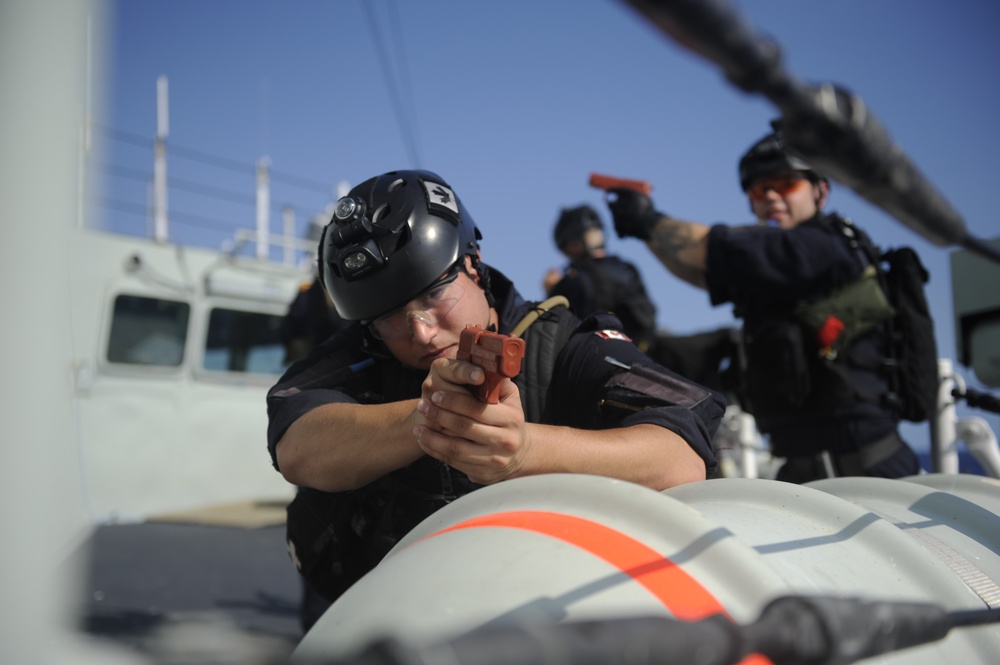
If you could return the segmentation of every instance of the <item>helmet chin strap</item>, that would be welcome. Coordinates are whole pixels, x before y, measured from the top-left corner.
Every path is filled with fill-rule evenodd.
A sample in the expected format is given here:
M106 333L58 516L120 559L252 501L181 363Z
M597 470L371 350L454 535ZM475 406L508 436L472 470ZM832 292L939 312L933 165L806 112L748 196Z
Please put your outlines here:
M481 261L478 254L470 254L469 256L478 278L478 284L483 291L486 298L488 309L485 330L492 332L497 332L497 324L492 321L492 315L495 305L495 300L490 287L490 278L489 269Z
M477 260L473 259L479 281L479 285L483 290L487 305L486 321L486 325L482 327L486 330L492 332L497 332L497 325L494 321L494 314L495 310L494 306L495 300L489 288L489 276L488 269ZM485 279L486 286L482 287Z
M484 291L487 301L488 306L492 309L495 305L495 299L492 293L489 270L481 261L477 254L469 254L473 267L478 275L479 285Z
M485 329L490 332L498 332L498 315L493 304L493 299L489 291L486 291L487 299L487 319Z

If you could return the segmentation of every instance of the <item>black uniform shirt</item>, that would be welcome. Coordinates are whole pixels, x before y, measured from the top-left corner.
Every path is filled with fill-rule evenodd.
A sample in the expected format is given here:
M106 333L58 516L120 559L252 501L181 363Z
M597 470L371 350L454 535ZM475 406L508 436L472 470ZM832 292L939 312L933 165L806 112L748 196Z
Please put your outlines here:
M588 256L572 262L563 277L553 288L550 295L563 295L568 299L574 312L583 317L599 312L612 312L621 320L625 332L638 342L650 342L656 331L656 308L648 296L638 269L632 264L616 256L592 257Z
M576 330L557 357L549 390L552 424L591 429L623 427L641 423L657 424L679 434L704 461L710 476L718 466L711 445L725 409L725 398L654 364L630 342L616 337L617 320L611 316L589 318ZM417 398L427 371L405 368L397 360L366 351L364 330L355 323L314 349L307 358L291 366L267 395L269 421L268 444L273 463L277 469L276 445L291 423L312 409L328 403L381 403ZM503 275L491 268L491 283L499 316L499 332L507 333L532 309ZM650 368L663 377L661 388L648 395L641 388L620 386L625 371L607 358L623 364ZM644 385L640 380L625 383L633 387ZM426 457L414 463L437 462Z
M753 326L755 315L760 311L789 308L799 302L818 300L835 288L849 283L860 275L863 266L838 229L823 216L808 221L788 230L765 226L743 227L713 226L709 235L707 266L708 291L713 305L732 302L748 325Z
M712 226L709 233L706 280L712 304L733 303L735 315L743 319L746 333L751 335L777 317L786 316L798 303L819 301L835 289L856 280L864 268L862 261L829 215L820 215L791 229L759 226L745 227ZM870 402L860 401L827 410L789 411L777 417L769 416L766 426L773 445L782 456L797 450L816 450L851 451L882 437L894 428L899 420L886 410ZM887 390L886 379L870 369L851 367L849 371L853 381L870 395ZM877 331L855 343L857 352L876 357L885 357L884 340Z

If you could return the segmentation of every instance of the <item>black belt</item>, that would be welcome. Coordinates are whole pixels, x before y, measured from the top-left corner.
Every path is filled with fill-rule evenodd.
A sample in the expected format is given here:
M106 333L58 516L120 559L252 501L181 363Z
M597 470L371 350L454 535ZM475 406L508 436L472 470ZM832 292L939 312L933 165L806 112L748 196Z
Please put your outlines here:
M888 459L903 449L905 445L895 430L884 437L856 451L837 454L827 451L814 455L789 457L789 461L808 461L824 468L828 477L866 475L866 470Z

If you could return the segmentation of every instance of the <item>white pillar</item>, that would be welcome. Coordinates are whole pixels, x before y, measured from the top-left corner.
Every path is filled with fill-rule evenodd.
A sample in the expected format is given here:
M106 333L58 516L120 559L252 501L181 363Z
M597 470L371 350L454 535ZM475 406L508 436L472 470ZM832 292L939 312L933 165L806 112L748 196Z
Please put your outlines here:
M77 571L65 567L65 557L89 532L81 491L82 473L75 443L72 378L72 338L70 253L79 211L79 136L86 61L87 22L92 18L97 31L104 25L101 1L33 0L29 2L0 2L0 42L11 56L0 60L0 179L3 183L0 212L4 227L0 250L0 300L5 322L0 335L0 387L5 459L0 469L0 510L4 536L0 557L0 659L5 663L93 662L69 655L73 636L70 613L79 594ZM98 31L94 43L103 43ZM45 252L41 265L38 250Z
M956 401L951 392L956 385L952 361L948 359L938 359L939 384L936 404L931 423L931 458L932 472L938 473L955 474L959 473L959 462L957 448L957 434L956 429L958 421L955 407Z

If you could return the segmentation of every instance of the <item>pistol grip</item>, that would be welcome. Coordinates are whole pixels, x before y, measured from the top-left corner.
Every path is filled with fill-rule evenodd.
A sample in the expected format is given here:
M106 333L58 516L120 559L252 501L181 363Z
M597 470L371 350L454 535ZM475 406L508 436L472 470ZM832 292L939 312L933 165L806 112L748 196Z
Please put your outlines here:
M485 378L483 383L475 387L475 393L478 399L483 402L489 404L499 404L499 395L500 385L504 377L488 372L484 372Z

